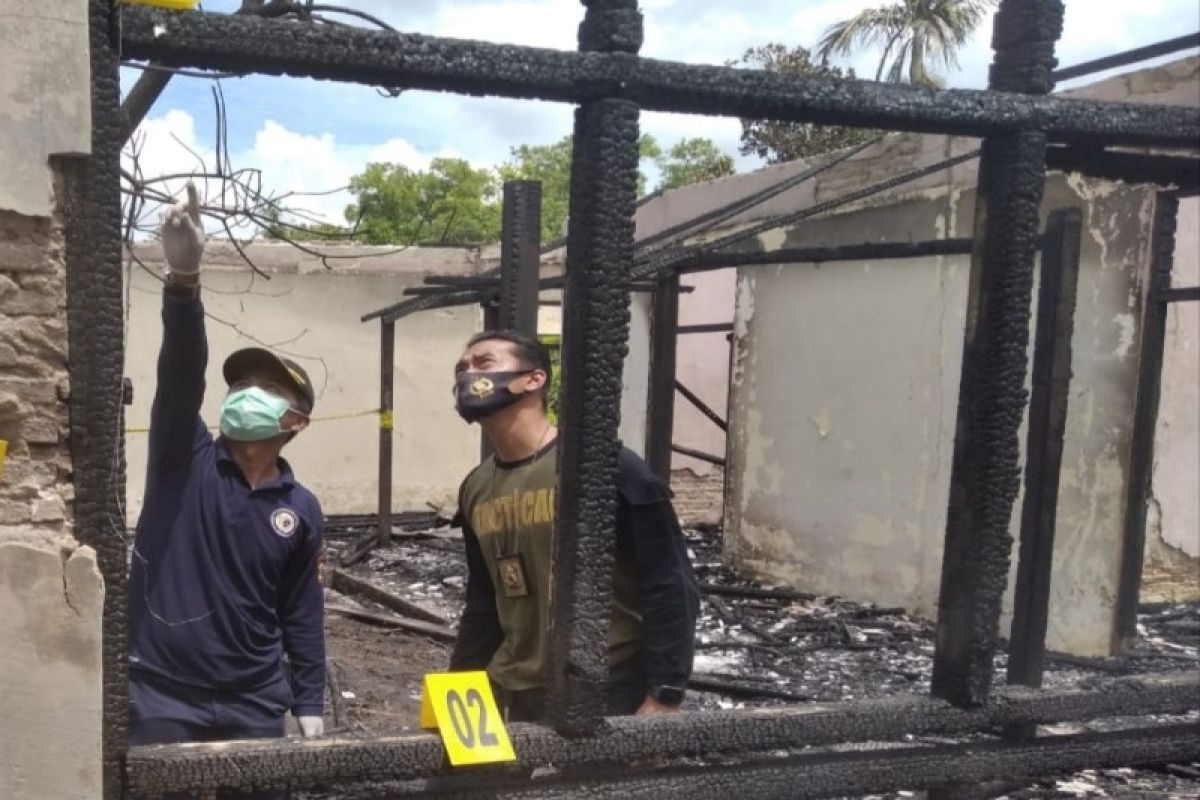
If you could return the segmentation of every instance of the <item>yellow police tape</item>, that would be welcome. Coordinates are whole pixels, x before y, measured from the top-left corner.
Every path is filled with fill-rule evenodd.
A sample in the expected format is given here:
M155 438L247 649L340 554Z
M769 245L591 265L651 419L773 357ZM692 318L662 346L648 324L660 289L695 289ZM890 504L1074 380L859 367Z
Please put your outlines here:
M335 421L371 416L379 416L381 429L393 430L393 412L383 412L379 409L368 410L320 417L315 417L309 420L313 423ZM146 434L151 430L147 427L127 427L125 430L126 434ZM217 426L208 426L209 430L217 430Z
M118 0L123 4L134 4L152 6L176 10L189 10L196 7L198 0Z

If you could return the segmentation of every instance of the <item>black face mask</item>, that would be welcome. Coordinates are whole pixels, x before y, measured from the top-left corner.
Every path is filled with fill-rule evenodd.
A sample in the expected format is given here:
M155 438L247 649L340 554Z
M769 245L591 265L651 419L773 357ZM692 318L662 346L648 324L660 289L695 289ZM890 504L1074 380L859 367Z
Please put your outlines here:
M457 375L455 388L456 408L461 417L468 422L475 422L517 402L523 397L523 393L514 393L508 388L511 381L530 372L530 370L519 371L463 372Z

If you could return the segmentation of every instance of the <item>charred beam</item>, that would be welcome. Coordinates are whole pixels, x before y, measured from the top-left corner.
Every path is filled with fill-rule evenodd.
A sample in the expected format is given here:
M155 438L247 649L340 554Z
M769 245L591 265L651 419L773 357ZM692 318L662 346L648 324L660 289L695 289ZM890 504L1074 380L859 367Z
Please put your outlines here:
M1193 48L1200 47L1200 32L1198 32L1136 48L1056 70L1052 75L1055 81L1060 82L1114 68L1128 65Z
M356 620L398 629L425 636L444 643L453 643L457 636L454 630L442 625L392 614L370 611L365 609L336 605L327 605L326 610L331 613L340 614Z
M1080 174L1088 177L1132 183L1145 183L1163 186L1173 186L1185 189L1194 189L1200 185L1200 159L1192 157L1107 150L1102 148L1090 148L1055 146L1049 149L1047 155L1047 165L1049 169Z
M170 70L156 69L151 68L143 72L122 102L120 108L124 126L123 141L127 140L140 125L154 103L165 89L173 74Z
M330 587L344 594L358 596L383 606L402 615L447 627L450 623L439 615L371 583L356 577L341 569L333 569L330 574Z
M1137 618L1144 558L1147 508L1151 492L1155 435L1159 408L1167 323L1167 304L1161 300L1162 294L1170 290L1174 256L1179 200L1173 192L1159 192L1156 196L1151 229L1150 260L1140 329L1141 335L1129 468L1126 479L1126 496L1114 639L1114 650L1123 653L1129 651L1137 638Z
M684 260L675 267L681 272L687 273L734 267L783 264L857 261L883 259L901 259L948 255L969 255L972 249L972 238L954 238L915 242L884 242L822 247L794 248L757 252L701 252Z
M792 702L803 702L811 700L811 696L779 689L772 686L763 686L725 680L703 675L693 675L687 682L688 688L699 691L737 698L760 698L777 699Z
M607 718L607 727L597 736L581 739L567 738L539 726L516 724L509 727L520 767L530 769L544 764L571 765L629 762L633 760L716 752L740 753L858 741L887 741L910 733L914 736L961 733L1018 724L1078 721L1105 716L1177 713L1200 707L1200 683L1192 672L1176 674L1097 680L1087 688L1053 691L1011 687L999 690L987 706L965 710L933 698L909 696L851 703L660 716ZM236 751L221 743L131 748L127 761L128 788L135 797L167 792L278 786L298 788L358 781L421 778L445 772L444 746L435 735L416 734L370 740L329 738L320 740L240 742Z
M701 253L720 251L738 244L751 241L763 233L783 228L847 205L951 168L978 157L979 151L973 150L918 168L885 179L789 213L773 217L704 243L662 252L653 252L639 258L633 270L634 276L638 278L660 274Z
M123 756L127 745L128 694L127 605L127 554L123 497L125 482L123 383L124 346L122 304L122 262L119 163L125 128L119 109L118 55L112 33L116 28L116 8L106 0L93 0L88 4L91 88L91 158L55 157L53 166L63 182L55 191L63 224L67 302L66 313L68 349L70 442L74 488L73 532L78 541L95 549L104 583L102 657L103 661L102 797L111 800L121 797Z
M1052 211L1047 223L1045 246L1042 252L1030 407L1027 432L1025 490L1021 521L1018 568L1016 580L1007 677L1009 683L1036 687L1041 685L1049 607L1058 496L1071 376L1072 342L1079 268L1082 215L1078 209Z
M125 58L158 62L164 65L295 76L405 88L581 103L608 97L627 99L649 110L731 116L970 136L1033 129L1044 131L1053 141L1085 139L1099 143L1178 147L1191 147L1200 135L1200 109L1016 95L1009 86L998 92L929 89L868 81L808 78L764 71L640 59L625 52L570 52L427 36L206 13L175 14L155 9L124 7L120 37Z
M727 422L704 402L701 398L676 379L674 385L675 390L691 403L693 406L723 431L728 431Z
M622 99L598 99L582 104L575 113L563 309L557 512L552 547L554 568L546 676L548 720L558 733L583 736L600 727L608 668L608 644L615 535L618 434L623 365L628 343L630 315L628 285L633 262L638 164L638 105ZM641 43L641 19L636 0L587 0L584 20L578 31L581 51L627 52Z
M1200 301L1200 287L1186 287L1182 288L1172 288L1160 289L1154 293L1153 298L1162 303L1185 302L1191 302Z
M674 431L675 386L679 307L679 275L671 274L660 279L652 300L650 342L649 381L646 416L645 451L646 461L651 470L662 479L669 481L672 461L672 442Z
M377 524L377 545L384 546L390 545L392 533L392 500L394 421L395 322L385 319L380 326L381 336L380 359L380 409L379 416Z
M812 600L816 598L815 594L779 589L769 589L753 587L742 587L708 583L702 583L699 587L702 594L720 596L755 599L766 599L788 601L801 601Z
M375 529L356 537L339 553L338 564L343 567L349 567L366 558L369 554L379 543L378 525Z
M703 324L681 325L678 329L678 334L730 333L734 330L734 323L707 323Z
M1044 737L1028 744L979 743L934 747L907 747L885 750L817 754L785 759L768 759L732 766L683 766L654 772L582 781L565 778L545 786L516 789L501 794L507 800L565 800L583 793L595 800L657 800L664 797L686 797L690 800L726 800L730 797L752 796L758 800L797 800L835 796L860 796L899 788L934 790L947 785L978 787L990 781L1039 778L1067 774L1086 767L1145 766L1192 758L1200 752L1200 740L1188 725L1174 725L1160 729L1139 729L1107 733ZM463 800L497 796L492 791L455 794Z
M1007 585L1011 544L1009 521L1020 480L1019 431L1026 401L1025 380L1034 266L1039 236L1039 210L1045 183L1046 136L1032 131L990 137L984 141L980 158L975 227L976 247L972 261L938 611L932 690L935 695L964 706L985 703L990 692L1003 595ZM995 55L989 80L992 88L1036 92L1049 91L1055 41L1061 33L1063 8L1060 0L1002 0L995 18L993 40Z
M367 322L377 318L385 322L392 322L418 312L440 308L444 308L481 302L480 293L475 291L456 291L445 293L436 293L429 296L412 298L369 313L360 317L360 321Z
M725 458L691 448L676 444L671 444L671 451L724 468L727 462Z
M537 336L538 292L540 257L541 201L541 183L536 180L506 181L503 187L498 323L500 328L532 337Z

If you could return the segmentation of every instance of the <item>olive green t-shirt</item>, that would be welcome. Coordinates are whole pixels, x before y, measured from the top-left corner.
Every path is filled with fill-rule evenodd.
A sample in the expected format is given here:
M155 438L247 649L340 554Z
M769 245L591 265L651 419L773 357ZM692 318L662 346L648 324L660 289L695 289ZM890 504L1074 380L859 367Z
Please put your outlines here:
M542 687L550 619L550 587L553 526L555 521L558 447L554 443L530 459L510 465L499 462L494 455L481 464L464 480L459 507L468 528L477 537L495 593L497 614L504 638L493 656L487 670L493 681L512 692ZM614 566L614 585L609 664L618 664L634 656L643 634L634 566L618 558ZM514 556L519 558L525 595L509 596L522 590L513 573Z

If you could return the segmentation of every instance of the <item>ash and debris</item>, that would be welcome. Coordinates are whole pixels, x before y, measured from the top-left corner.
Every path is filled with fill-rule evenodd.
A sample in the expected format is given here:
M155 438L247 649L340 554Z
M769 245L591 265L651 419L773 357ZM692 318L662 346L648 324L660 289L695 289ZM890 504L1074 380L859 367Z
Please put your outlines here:
M719 530L687 530L689 552L703 590L693 679L684 708L689 711L775 706L804 702L828 702L929 692L934 648L934 624L896 609L767 587L740 578L722 564ZM403 631L385 629L356 620L331 618L328 644L344 707L342 729L374 736L415 729L422 674L445 669L450 645ZM463 597L466 569L460 530L436 525L432 514L414 516L401 522L390 546L377 548L345 571L450 620L457 620ZM1178 671L1200 667L1200 602L1143 605L1137 645L1129 655L1117 658L1080 658L1048 653L1043 685L1060 689L1115 675ZM1200 798L1200 762L1147 769L1092 770L991 796L1019 799L1127 797ZM370 530L373 520L363 518L330 524L330 562ZM1146 717L1106 719L1044 727L1047 733L1106 731L1152 721ZM1154 717L1157 722L1200 721L1200 713ZM1006 654L996 655L996 686L1005 684ZM331 591L331 601L379 608L368 601L338 597ZM966 740L919 736L908 741L932 744ZM909 799L924 793L900 792L872 797Z

